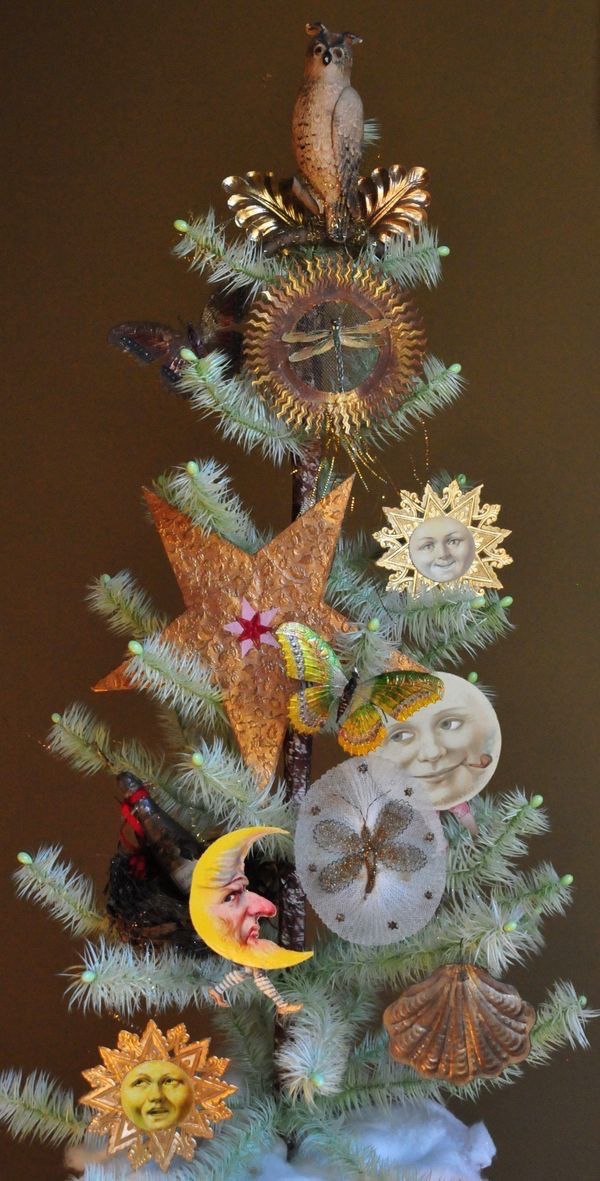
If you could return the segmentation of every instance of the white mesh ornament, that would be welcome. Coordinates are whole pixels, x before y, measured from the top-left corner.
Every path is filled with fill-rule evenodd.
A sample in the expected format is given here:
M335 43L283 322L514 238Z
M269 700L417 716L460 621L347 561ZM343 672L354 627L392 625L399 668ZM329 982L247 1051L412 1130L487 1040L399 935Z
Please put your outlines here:
M323 775L309 790L300 808L295 840L296 869L309 902L324 923L344 940L369 946L383 945L408 937L428 924L442 899L446 878L446 845L439 817L418 782L402 774L393 764L372 754L346 760Z

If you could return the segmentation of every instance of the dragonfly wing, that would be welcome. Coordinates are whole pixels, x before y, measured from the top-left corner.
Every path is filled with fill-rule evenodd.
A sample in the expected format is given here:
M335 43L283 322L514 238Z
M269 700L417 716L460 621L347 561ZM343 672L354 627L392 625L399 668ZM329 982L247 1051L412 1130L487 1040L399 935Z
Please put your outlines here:
M329 335L327 338L320 343L314 344L298 350L290 354L288 360L291 362L297 362L309 359L325 353L333 348L334 341Z
M356 349L372 349L378 347L376 339L368 338L348 337L344 334L342 337L341 346Z
M342 858L334 862L322 869L318 876L318 880L323 890L329 893L336 893L346 888L356 880L364 866L364 859L361 854L355 853Z
M336 654L326 640L306 625L292 620L281 625L276 629L275 634L283 653L286 673L291 678L330 687L336 697L341 695L346 684L346 678Z
M336 699L335 695L327 685L314 685L307 688L302 688L291 696L288 705L288 714L290 722L294 729L301 733L308 734L316 733L323 728L328 718L332 706Z
M346 822L330 819L318 822L314 827L313 835L316 842L319 847L328 851L347 854L348 853L359 853L363 845L359 836Z
M281 338L285 343L303 343L307 344L311 342L319 342L329 337L330 333L328 327L314 332L291 332L283 334Z
M342 327L342 337L376 334L383 332L389 325L387 319L373 319L353 325Z

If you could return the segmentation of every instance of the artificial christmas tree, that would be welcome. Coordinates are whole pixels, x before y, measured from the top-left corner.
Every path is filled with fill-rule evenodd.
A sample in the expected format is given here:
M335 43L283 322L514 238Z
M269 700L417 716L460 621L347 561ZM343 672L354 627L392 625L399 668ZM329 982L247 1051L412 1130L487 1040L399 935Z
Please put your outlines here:
M296 804L310 783L310 732L319 728L298 706L286 744L284 783L270 779L283 730L281 704L292 703L294 686L269 624L302 622L308 600L317 592L308 554L319 551L346 454L368 496L377 484L380 445L417 416L433 412L460 393L459 369L422 357L422 330L403 320L396 334L394 308L412 306L403 291L417 279L436 280L441 255L431 232L408 233L402 221L390 241L369 232L368 207L348 208L342 249L322 213L289 197L306 240L269 243L231 246L211 219L180 224L184 250L200 266L213 265L218 284L233 283L249 300L237 318L244 344L241 359L225 351L188 346L176 384L241 442L295 465L295 509L302 524L317 510L320 520L306 551L260 535L212 462L194 462L161 480L149 499L179 580L190 626L160 625L141 592L123 575L98 581L93 601L113 623L133 636L120 685L106 677L101 688L141 685L168 707L173 755L161 766L138 748L115 748L102 724L77 708L55 718L51 743L83 769L140 774L148 794L199 843L252 822L277 839L295 828ZM235 1176L272 1137L283 1134L292 1155L318 1142L325 1160L344 1161L345 1176L375 1174L376 1164L352 1145L348 1126L339 1135L333 1118L371 1098L438 1094L437 1086L389 1063L387 1041L372 1034L381 1016L383 988L429 974L442 963L478 961L497 973L537 943L540 918L565 903L570 883L547 868L532 876L518 875L513 864L525 836L542 830L541 800L510 794L472 804L478 834L474 842L457 820L446 819L448 894L437 915L404 943L369 948L322 936L313 961L294 971L288 987L305 1002L302 1015L276 1029L275 1081L262 1069L272 1036L261 1004L248 994L218 1021L225 1040L239 1036L235 1063L242 1076L235 1131L219 1130L210 1154L197 1153L198 1176ZM435 586L419 597L390 593L371 563L376 547L360 542L337 549L323 607L339 626L326 628L321 614L305 614L318 636L335 642L346 681L361 684L385 675L393 691L385 705L371 694L362 704L375 710L378 743L394 739L397 727L439 699L436 674L454 657L504 632L510 603L493 593L474 595L472 586ZM82 933L99 935L74 983L77 997L126 1012L145 999L153 1007L208 999L222 969L211 958L121 948L100 907L92 907L87 883L67 878L65 870L46 853L21 861L20 887L37 893ZM273 844L283 943L304 945L303 901L292 866L289 840ZM534 1057L543 1055L546 1041L578 1034L581 1007L574 994L559 989L547 1004L532 1035ZM258 372L256 335L262 328L288 347L268 388L270 368ZM415 338L423 375L398 369L398 349ZM239 755L226 728L214 738L214 727L241 715L246 726ZM414 701L406 690L414 676L430 677L431 700ZM263 552L271 581L241 575ZM389 297L379 316L356 299L354 283L365 300ZM288 325L279 323L281 289L292 299ZM360 731L367 755L374 736L369 726ZM215 551L206 561L197 557L200 544ZM344 724L347 714L334 710L329 722ZM431 480L441 498L448 481ZM209 599L217 603L217 616L205 614ZM285 418L296 395L301 409Z

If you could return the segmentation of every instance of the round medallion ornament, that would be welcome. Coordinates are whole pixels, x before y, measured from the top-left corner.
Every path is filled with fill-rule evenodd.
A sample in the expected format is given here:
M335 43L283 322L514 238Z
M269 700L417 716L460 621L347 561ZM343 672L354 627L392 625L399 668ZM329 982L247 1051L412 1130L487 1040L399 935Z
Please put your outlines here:
M316 256L292 267L285 279L258 299L250 312L245 337L245 362L251 378L267 401L290 426L302 427L313 435L347 436L391 414L409 395L423 362L426 343L420 316L412 300L390 278L375 273L359 260L334 256Z

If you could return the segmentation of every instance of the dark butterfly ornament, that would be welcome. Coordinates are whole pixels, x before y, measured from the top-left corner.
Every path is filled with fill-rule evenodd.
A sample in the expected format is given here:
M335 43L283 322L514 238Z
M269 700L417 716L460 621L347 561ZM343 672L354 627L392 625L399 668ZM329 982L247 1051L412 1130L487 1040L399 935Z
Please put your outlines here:
M243 302L238 291L224 296L214 297L209 301L197 326L191 323L174 328L159 322L149 321L127 321L114 326L108 334L108 341L143 364L160 363L161 382L170 391L185 399L191 397L191 391L182 388L179 383L182 372L190 360L181 356L181 350L185 349L199 359L216 350L228 356L232 371L237 371L241 361L241 321L243 310Z
M404 721L418 710L440 698L444 691L440 678L424 670L406 669L387 671L361 682L356 671L348 679L333 649L324 639L307 626L298 622L287 622L276 628L275 635L282 649L287 677L308 683L293 693L289 700L288 711L292 726L301 733L314 734L325 726L333 707L337 704L338 743L350 755L365 754L379 746L387 737L386 715L398 721Z
M327 926L348 941L372 947L398 941L420 930L433 916L442 897L446 878L446 846L438 814L428 803L424 790L416 781L404 778L392 764L374 755L346 760L322 776L310 789L300 807L295 840L296 869L303 888L313 909Z

